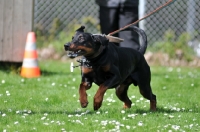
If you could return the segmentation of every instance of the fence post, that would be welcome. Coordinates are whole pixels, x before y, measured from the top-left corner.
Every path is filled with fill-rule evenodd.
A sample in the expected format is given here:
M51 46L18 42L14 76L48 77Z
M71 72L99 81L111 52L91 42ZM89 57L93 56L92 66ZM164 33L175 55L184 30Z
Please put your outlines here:
M195 10L196 0L188 0L187 3L187 8L188 6L187 11L187 21L188 19L187 24L187 31L191 36L194 32L195 28L194 29L195 23L195 13L196 11Z

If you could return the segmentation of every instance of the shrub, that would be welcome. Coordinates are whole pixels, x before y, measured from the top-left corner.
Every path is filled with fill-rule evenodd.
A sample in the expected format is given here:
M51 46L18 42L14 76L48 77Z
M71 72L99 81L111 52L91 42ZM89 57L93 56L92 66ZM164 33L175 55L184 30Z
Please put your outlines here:
M170 57L172 59L184 59L188 61L191 61L194 55L194 51L188 46L188 43L190 39L190 35L187 33L182 33L176 40L175 35L175 34L173 30L169 30L167 31L166 31L163 37L163 40L155 42L150 49L151 50L154 52L160 52L167 53ZM181 54L181 57L176 54Z
M63 47L63 45L67 42L71 41L72 36L74 35L74 31L82 25L78 23L81 23L87 27L92 27L92 30L93 28L95 32L98 32L99 30L99 25L98 25L96 20L93 18L89 16L81 19L81 22L79 22L76 20L74 20L67 25L64 30L60 31L60 26L62 22L57 18L56 18L53 20L51 28L47 31L45 31L43 26L38 24L35 28L35 30L37 37L37 42L38 48L41 48L46 47L51 44L55 49L58 53L64 52ZM86 30L87 31L89 28L86 29ZM87 32L91 32L93 31L89 31Z

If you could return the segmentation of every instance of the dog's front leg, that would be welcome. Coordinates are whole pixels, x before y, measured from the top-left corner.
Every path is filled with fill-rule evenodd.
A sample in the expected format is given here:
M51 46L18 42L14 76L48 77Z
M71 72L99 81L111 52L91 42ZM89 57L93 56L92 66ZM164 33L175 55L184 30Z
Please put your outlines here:
M86 108L88 104L87 95L86 90L90 89L92 85L92 75L91 77L93 70L92 68L88 68L87 66L83 65L82 67L81 65L82 77L82 81L79 88L79 97L80 103L82 108Z
M117 67L115 66L111 67L113 68L108 69L108 71L109 75L113 75L111 77L107 79L104 83L100 85L98 90L94 97L94 110L98 110L101 107L103 99L105 93L108 88L112 88L116 85L120 83L121 78L120 73Z
M94 110L98 110L101 106L102 105L103 97L105 93L108 88L109 87L107 87L103 84L102 83L99 87L99 88L97 92L94 97Z
M87 91L90 87L91 89L91 83L89 82L83 82L80 84L79 93L80 99L79 97L80 103L82 108L86 108L88 104L87 96L86 89Z

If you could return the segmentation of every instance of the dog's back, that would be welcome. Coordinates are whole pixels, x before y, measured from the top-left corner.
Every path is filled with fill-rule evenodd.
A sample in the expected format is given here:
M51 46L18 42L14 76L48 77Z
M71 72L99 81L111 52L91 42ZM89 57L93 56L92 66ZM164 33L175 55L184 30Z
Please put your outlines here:
M112 64L117 66L119 69L122 80L120 81L122 82L129 76L134 73L135 69L143 65L140 63L146 63L145 59L143 55L143 54L138 51L134 49L123 47L116 46L115 44L111 43L109 43L105 55L104 62L106 57L107 62L105 63L112 63Z

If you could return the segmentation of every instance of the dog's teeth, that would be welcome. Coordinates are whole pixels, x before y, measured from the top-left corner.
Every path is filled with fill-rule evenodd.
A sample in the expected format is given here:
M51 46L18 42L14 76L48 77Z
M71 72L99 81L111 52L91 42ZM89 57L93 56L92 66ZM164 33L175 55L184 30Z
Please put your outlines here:
M82 51L80 50L78 50L78 53Z

